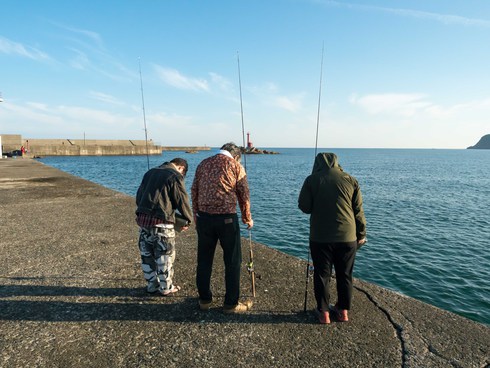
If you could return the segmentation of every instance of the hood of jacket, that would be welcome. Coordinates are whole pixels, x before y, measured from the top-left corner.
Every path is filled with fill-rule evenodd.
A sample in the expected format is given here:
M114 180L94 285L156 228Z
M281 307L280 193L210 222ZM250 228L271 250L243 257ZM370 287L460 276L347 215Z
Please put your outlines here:
M181 174L177 169L177 168L173 163L169 162L165 162L158 166L158 169L171 169L177 172L177 174L181 175Z
M325 153L318 153L315 159L314 165L312 171L312 173L316 173L318 172L330 170L330 169L335 168L341 169L341 167L338 162L338 159L336 155L337 154L324 152Z

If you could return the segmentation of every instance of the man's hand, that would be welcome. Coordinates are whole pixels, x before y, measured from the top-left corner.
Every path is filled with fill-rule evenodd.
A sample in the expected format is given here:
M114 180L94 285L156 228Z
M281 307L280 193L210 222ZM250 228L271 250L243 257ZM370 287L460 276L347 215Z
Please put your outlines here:
M357 240L357 244L359 248L361 246L363 245L367 242L367 238L365 238Z
M181 230L183 232L187 230L188 230L190 225L185 225L187 226L183 226Z
M245 222L243 223L247 225L247 229L251 229L253 227L254 223L252 219L251 220L247 222L243 221Z

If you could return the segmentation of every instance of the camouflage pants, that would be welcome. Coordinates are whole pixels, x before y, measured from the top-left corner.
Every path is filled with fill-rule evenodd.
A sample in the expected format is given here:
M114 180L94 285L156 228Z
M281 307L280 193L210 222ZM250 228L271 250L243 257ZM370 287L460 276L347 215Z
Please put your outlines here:
M159 289L162 291L171 289L173 285L172 280L174 272L173 265L175 258L175 233L174 226L170 224L163 224L150 228L140 228L139 245L140 255L141 253L142 268L146 282L149 284L160 285Z

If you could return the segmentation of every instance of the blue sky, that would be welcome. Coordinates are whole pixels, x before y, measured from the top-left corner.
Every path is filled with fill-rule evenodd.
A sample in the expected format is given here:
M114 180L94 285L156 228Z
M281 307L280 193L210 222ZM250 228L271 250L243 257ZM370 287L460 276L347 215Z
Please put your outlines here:
M3 100L0 104L0 134L22 134L24 138L141 139L145 138L139 66L141 70L148 137L165 146L198 145L219 146L226 141L243 142L238 65L239 56L244 126L256 147L314 147L321 85L318 146L324 148L466 148L490 132L490 0L366 0L338 1L316 0L194 0L108 1L0 0L0 90Z

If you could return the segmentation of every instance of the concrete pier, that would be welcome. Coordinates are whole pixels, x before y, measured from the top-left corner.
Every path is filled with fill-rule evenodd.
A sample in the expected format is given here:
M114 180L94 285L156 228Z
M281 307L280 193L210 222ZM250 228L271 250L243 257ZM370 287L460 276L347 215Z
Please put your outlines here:
M224 291L221 251L216 255L213 281L216 300L210 312L198 311L195 286L196 235L193 229L178 235L175 280L183 289L173 297L148 296L145 292L137 245L137 227L134 221L135 199L28 159L0 159L0 367L293 367L487 367L490 363L490 330L487 326L365 282L356 279L351 322L319 325L311 311L314 307L313 290L309 291L309 312L303 313L305 262L254 242L257 295L253 311L245 315L223 315L221 308ZM242 277L242 292L245 298L250 295L248 275L244 265ZM244 261L248 256L247 242L243 243Z

